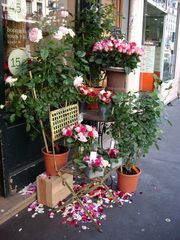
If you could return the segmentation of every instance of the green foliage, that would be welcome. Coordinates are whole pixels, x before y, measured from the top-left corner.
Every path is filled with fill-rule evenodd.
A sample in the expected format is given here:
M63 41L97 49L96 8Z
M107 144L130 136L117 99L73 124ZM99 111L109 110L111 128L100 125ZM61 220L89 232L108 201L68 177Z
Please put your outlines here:
M22 63L16 76L18 80L12 85L10 86L8 98L11 102L11 106L8 110L10 113L10 121L13 122L19 117L23 117L26 122L26 129L34 138L40 131L39 120L42 120L45 125L48 121L49 115L49 109L55 109L60 107L64 107L66 103L70 104L78 101L79 97L79 91L74 86L74 79L77 75L83 75L75 69L76 62L72 55L73 45L73 40L69 35L60 41L49 35L48 36L42 39L36 47L36 51L31 58ZM27 98L23 100L23 94ZM35 97L34 91L36 95Z
M101 70L99 66L89 61L89 54L91 54L92 47L95 42L103 38L103 35L109 35L114 25L114 8L113 4L104 5L99 3L99 0L86 0L86 3L90 6L81 10L77 19L76 24L76 35L74 39L74 44L76 51L84 52L86 55L86 62L82 61L76 56L78 63L79 70L83 72L86 77L86 81L92 86L98 86L99 82L102 78L103 74L101 74Z
M117 147L124 162L124 166L127 170L131 169L132 165L136 164L141 157L148 153L148 151L151 145L155 144L156 147L158 147L158 142L159 136L161 132L159 126L161 119L161 113L163 110L164 105L159 96L157 89L151 93L137 96L139 95L130 92L126 93L119 93L113 97L113 108L112 112L114 120L114 123L111 130L112 136L116 141Z

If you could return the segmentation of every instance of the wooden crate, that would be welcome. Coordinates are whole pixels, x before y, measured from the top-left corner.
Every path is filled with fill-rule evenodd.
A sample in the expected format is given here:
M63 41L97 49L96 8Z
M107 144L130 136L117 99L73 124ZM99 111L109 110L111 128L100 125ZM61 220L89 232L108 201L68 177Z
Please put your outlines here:
M59 201L61 201L71 194L68 188L62 183L62 179L58 176L45 177L43 176L38 176L37 179L37 196L38 202L51 208L57 205ZM63 176L66 180L68 184L72 187L73 185L73 175L69 174L64 174Z

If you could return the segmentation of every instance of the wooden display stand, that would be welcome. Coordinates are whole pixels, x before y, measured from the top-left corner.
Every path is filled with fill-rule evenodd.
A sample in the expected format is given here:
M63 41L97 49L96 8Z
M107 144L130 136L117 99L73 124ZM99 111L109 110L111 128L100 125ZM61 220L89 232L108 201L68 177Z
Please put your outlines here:
M57 205L59 201L61 201L70 195L71 192L70 191L64 184L59 176L53 176L47 177L41 176L37 176L37 194L38 202L51 208ZM63 174L63 177L69 185L73 188L73 175L64 173L66 174Z

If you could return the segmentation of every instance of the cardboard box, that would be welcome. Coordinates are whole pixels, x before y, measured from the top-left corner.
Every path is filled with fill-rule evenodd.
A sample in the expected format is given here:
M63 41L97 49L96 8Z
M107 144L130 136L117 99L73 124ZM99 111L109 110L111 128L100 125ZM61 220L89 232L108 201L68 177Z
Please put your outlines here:
M37 196L38 202L51 208L57 205L59 201L61 201L71 194L68 188L62 183L62 179L58 176L49 176L51 177L38 176L37 179ZM69 174L64 174L63 176L66 180L68 184L72 187L73 187L73 175Z

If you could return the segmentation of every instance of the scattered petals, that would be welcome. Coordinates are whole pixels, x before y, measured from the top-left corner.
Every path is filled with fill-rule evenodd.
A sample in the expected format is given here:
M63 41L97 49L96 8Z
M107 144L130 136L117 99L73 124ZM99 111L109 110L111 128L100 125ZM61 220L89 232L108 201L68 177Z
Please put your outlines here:
M165 220L167 223L171 222L171 219L170 218L166 218Z

